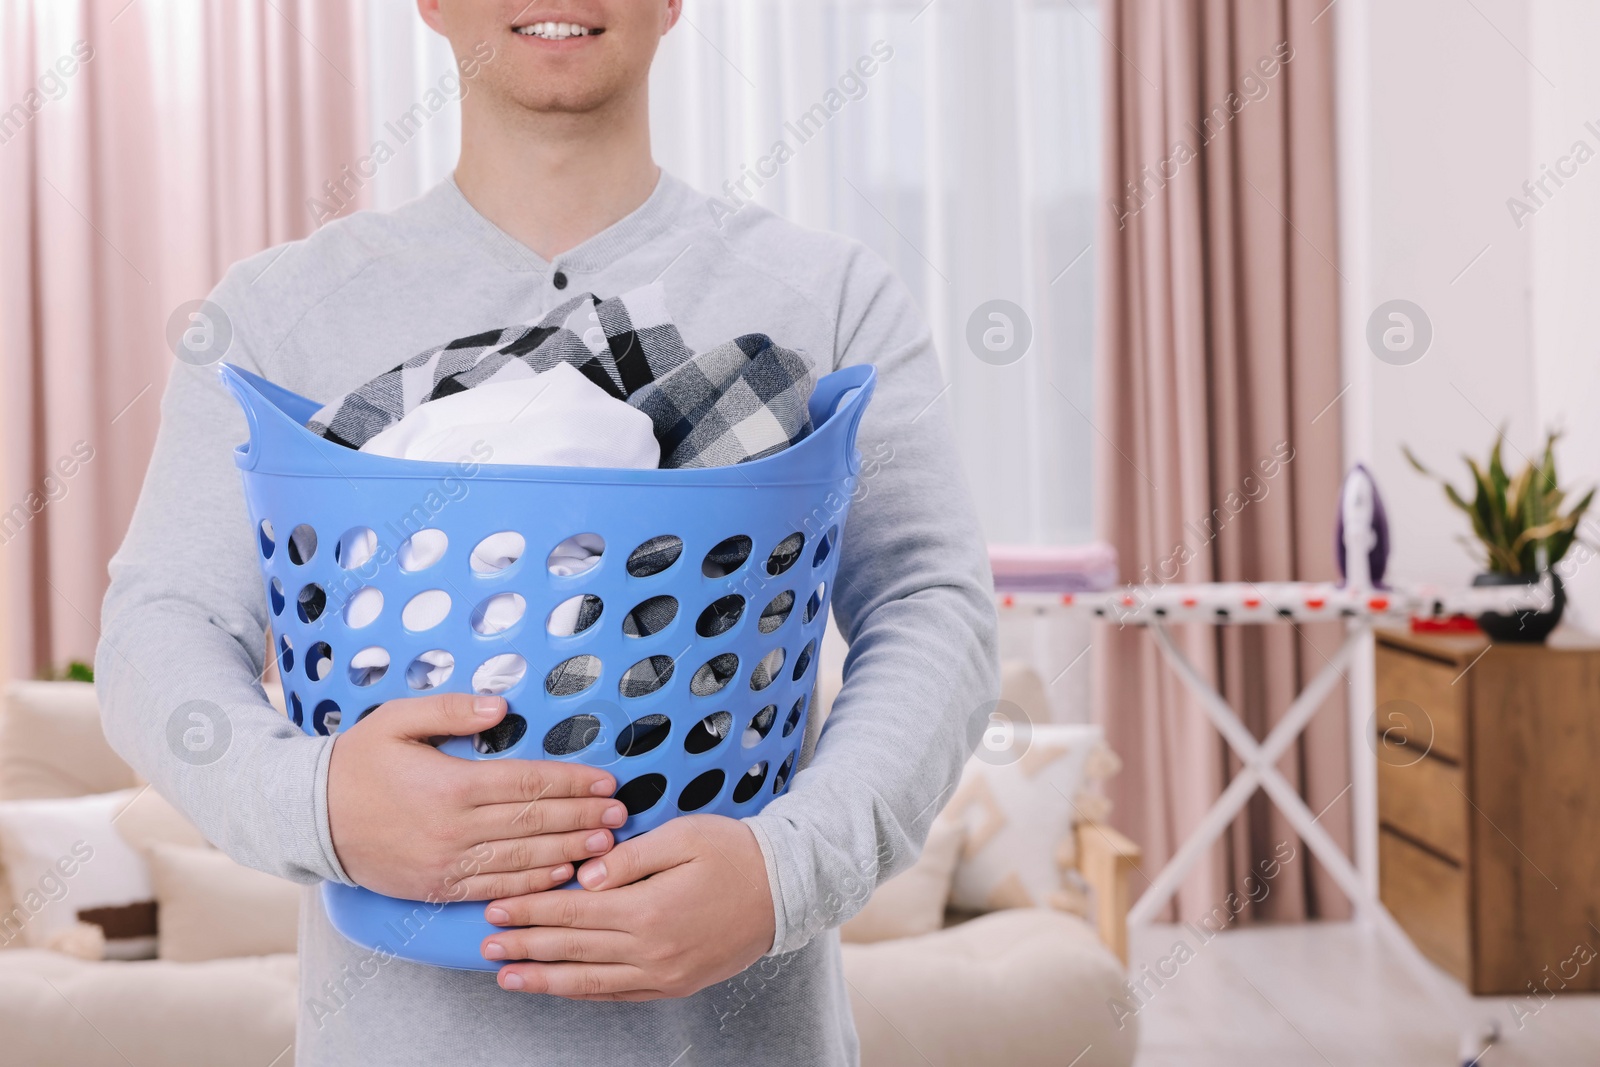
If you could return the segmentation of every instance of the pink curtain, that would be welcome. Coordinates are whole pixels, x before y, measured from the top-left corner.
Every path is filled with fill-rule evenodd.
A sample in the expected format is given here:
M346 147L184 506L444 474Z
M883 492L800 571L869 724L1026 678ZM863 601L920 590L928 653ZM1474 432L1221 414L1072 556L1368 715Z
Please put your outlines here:
M308 205L364 148L362 33L356 0L223 0L159 5L122 0L13 0L0 7L0 109L0 196L0 450L0 573L5 577L1 674L23 678L93 657L108 562L131 516L159 420L159 401L173 358L166 339L169 319L181 304L204 297L232 261L310 232L317 224Z
M1322 16L1327 0L1104 0L1105 70L1104 186L1108 200L1095 250L1103 265L1097 320L1097 427L1109 445L1096 454L1096 520L1103 538L1118 547L1125 580L1146 582L1326 579L1334 576L1331 545L1342 466L1339 412L1332 18ZM1119 826L1142 844L1152 874L1189 834L1238 766L1143 632L1106 627L1095 637L1097 709L1127 769L1111 784ZM1260 793L1182 886L1173 915L1195 921L1236 899L1241 919L1345 915L1343 897ZM1174 635L1261 738L1339 643L1339 628L1282 626L1185 629ZM1337 841L1349 841L1348 773L1342 692L1336 692L1280 766Z

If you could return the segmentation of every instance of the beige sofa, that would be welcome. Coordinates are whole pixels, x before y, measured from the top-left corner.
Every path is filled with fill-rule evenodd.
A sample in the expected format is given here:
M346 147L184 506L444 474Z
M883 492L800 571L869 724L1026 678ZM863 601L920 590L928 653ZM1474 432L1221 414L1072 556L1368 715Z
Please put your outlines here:
M1098 906L1097 926L1051 909L1018 909L977 916L919 936L842 947L866 1067L964 1065L985 1062L1115 1067L1132 1063L1136 1030L1117 1030L1106 1004L1121 992L1127 874L1137 855L1131 844L1105 828L1080 826L1077 862ZM164 960L89 962L44 949L0 948L0 1062L28 1067L223 1067L288 1067L293 1061L297 973L292 954L181 963ZM21 683L12 687L0 712L0 800L69 796L112 791L140 783L102 737L92 687L78 683ZM10 912L11 902L0 877L0 916Z

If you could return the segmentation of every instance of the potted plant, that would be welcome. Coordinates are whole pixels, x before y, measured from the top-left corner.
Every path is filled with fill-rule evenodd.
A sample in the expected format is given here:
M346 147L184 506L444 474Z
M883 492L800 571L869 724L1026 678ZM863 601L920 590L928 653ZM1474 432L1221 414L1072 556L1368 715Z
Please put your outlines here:
M1497 436L1485 466L1464 455L1475 482L1470 500L1444 479L1430 471L1404 445L1402 451L1415 470L1441 483L1449 501L1468 515L1474 538L1460 538L1486 567L1472 582L1476 586L1533 583L1547 570L1551 575L1555 595L1547 609L1509 614L1487 613L1478 617L1480 627L1495 641L1543 641L1558 623L1566 602L1563 587L1555 567L1578 539L1578 527L1596 492L1592 488L1563 512L1568 494L1558 483L1553 448L1559 434L1548 433L1540 461L1528 461L1516 478L1509 477L1502 463L1503 432Z

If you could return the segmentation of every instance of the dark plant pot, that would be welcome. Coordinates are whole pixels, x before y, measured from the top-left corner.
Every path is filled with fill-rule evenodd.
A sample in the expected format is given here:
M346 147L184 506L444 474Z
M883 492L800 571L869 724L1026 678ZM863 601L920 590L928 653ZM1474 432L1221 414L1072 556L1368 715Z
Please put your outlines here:
M1560 621L1566 602L1563 585L1558 575L1552 574L1553 594L1552 602L1548 610L1510 613L1481 613L1476 620L1480 628L1495 642L1539 643L1544 642ZM1479 587L1535 584L1536 580L1525 576L1496 573L1484 573L1474 577L1472 586Z

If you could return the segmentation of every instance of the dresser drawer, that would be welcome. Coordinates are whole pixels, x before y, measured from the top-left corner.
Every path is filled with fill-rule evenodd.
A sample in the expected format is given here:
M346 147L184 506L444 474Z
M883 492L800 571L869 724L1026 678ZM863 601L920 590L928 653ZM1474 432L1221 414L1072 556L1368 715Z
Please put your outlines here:
M1463 770L1432 757L1416 758L1415 754L1403 750L1399 753L1380 747L1378 775L1380 821L1465 866L1467 858L1467 802Z
M1461 671L1454 666L1391 648L1379 642L1375 651L1375 670L1377 713L1375 728L1380 737L1388 732L1392 740L1400 740L1457 763L1464 759L1467 686L1464 679L1456 683ZM1408 702L1420 709L1423 717L1421 722L1407 722L1404 708L1385 706L1396 701Z
M1383 903L1425 956L1470 986L1470 964L1467 879L1462 868L1447 862L1386 829L1379 830L1380 895Z

